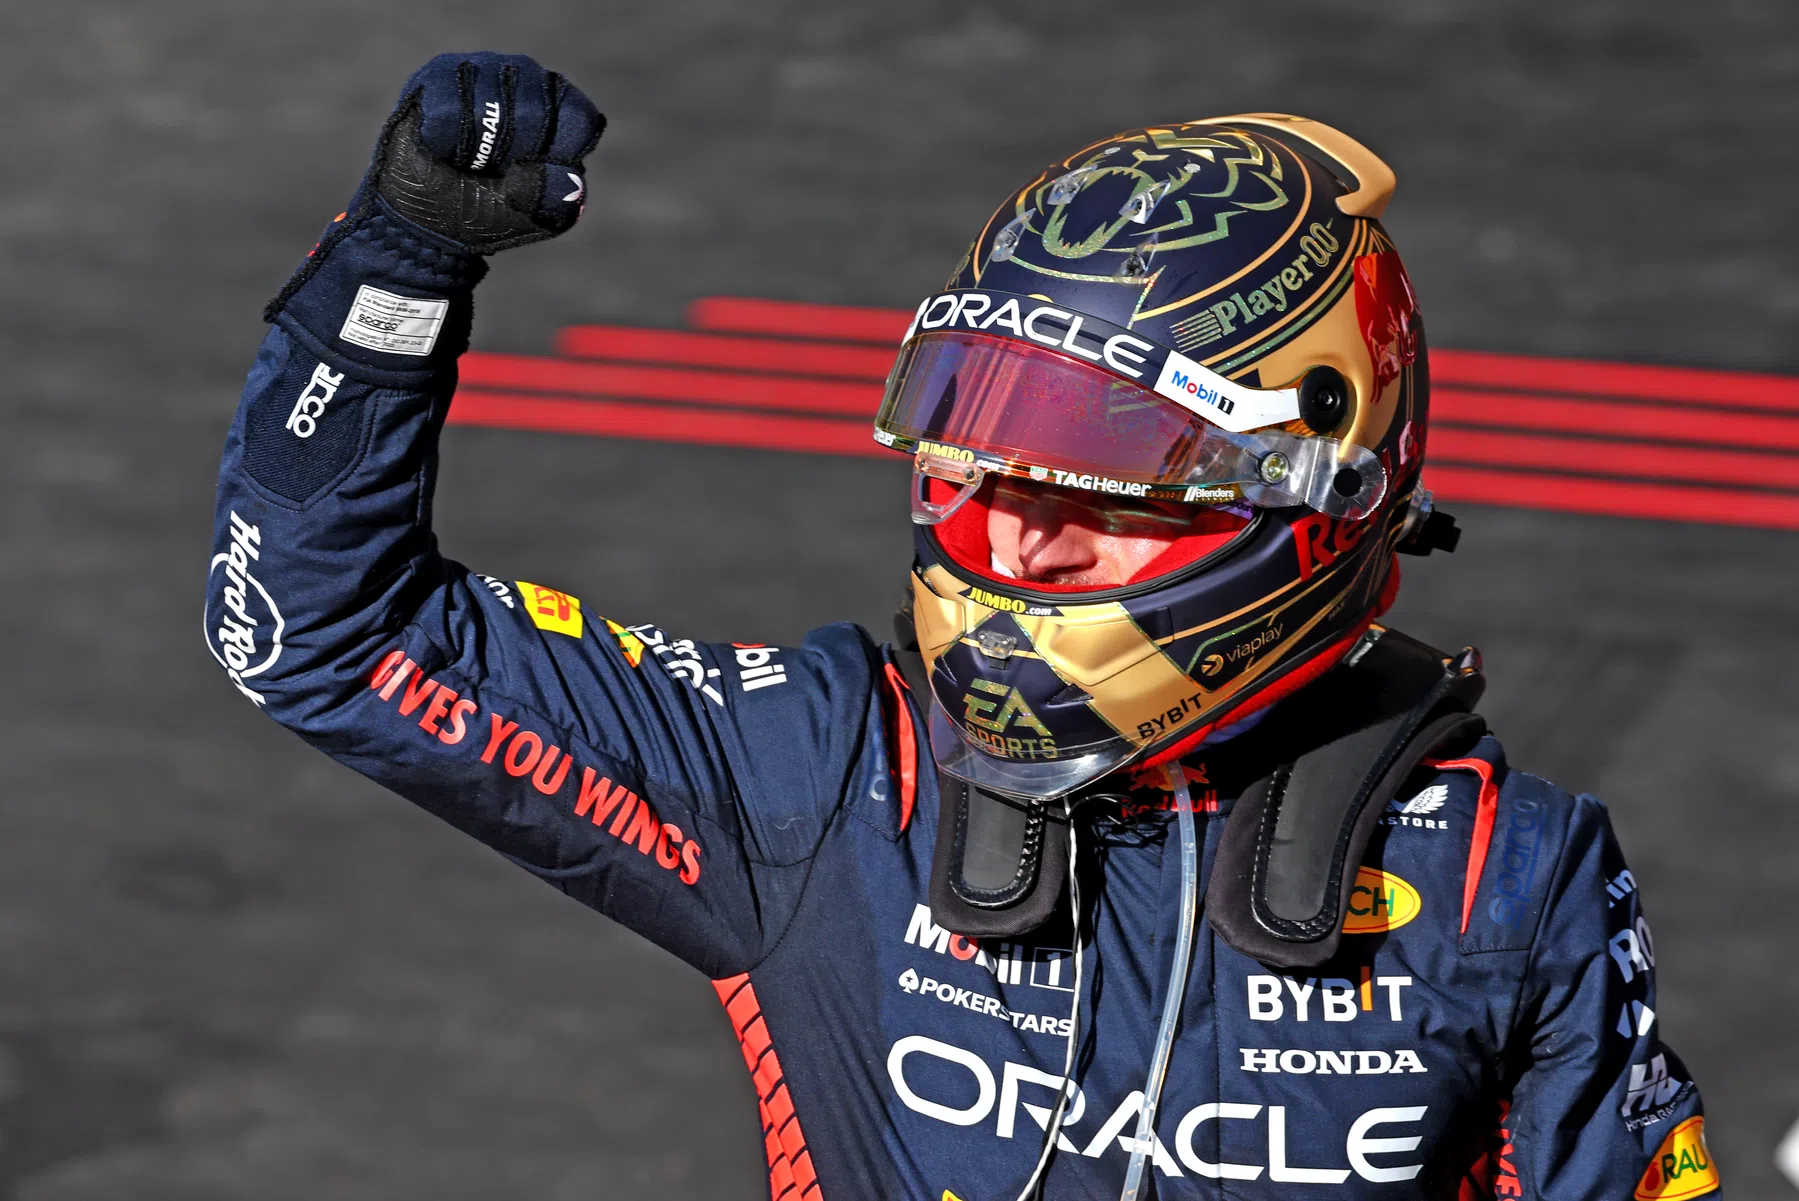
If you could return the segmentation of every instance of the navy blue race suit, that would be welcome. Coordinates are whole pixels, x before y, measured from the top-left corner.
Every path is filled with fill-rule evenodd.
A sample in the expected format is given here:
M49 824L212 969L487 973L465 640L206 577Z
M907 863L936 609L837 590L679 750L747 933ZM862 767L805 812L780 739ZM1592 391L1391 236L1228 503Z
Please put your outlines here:
M484 576L441 556L429 522L439 431L450 402L479 265L380 209L307 285L284 295L250 375L222 460L206 622L209 649L249 701L326 753L454 824L560 890L640 933L716 982L759 1093L775 1197L1010 1201L1033 1168L1061 1073L1073 975L1067 915L1030 938L982 946L937 925L926 902L937 815L936 783L919 713L884 650L855 625L825 626L794 648L693 643L651 627L622 628L554 587ZM1602 805L1510 768L1491 737L1390 809L1361 870L1341 952L1314 978L1272 971L1202 930L1152 1149L1156 1187L1167 1197L1685 1198L1715 1189L1696 1086L1658 1036L1652 938ZM1081 812L1081 867L1088 897L1082 1055L1045 1195L1059 1200L1118 1196L1167 975L1180 875L1155 791L1138 804ZM1189 761L1208 868L1233 795L1211 751ZM387 326L347 336L356 319Z

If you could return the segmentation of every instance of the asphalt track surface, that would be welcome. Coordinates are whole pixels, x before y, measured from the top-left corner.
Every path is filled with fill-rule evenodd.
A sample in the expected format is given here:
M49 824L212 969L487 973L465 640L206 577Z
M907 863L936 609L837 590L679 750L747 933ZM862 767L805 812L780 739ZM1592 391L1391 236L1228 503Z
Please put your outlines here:
M310 751L244 705L202 652L198 628L216 453L260 329L258 312L351 189L399 82L432 52L487 47L535 53L592 91L614 122L597 158L589 217L569 239L505 255L479 299L479 348L543 354L556 327L592 321L674 326L691 298L716 294L904 307L937 284L997 198L1042 162L1094 136L1154 119L1268 109L1303 112L1355 131L1396 165L1401 187L1389 215L1440 346L1799 373L1799 239L1793 238L1799 5L1716 2L1097 4L588 3L277 3L219 0L27 4L0 9L0 91L9 120L0 217L0 348L6 365L0 484L9 685L0 702L0 1196L10 1201L746 1197L763 1187L753 1096L712 990L683 967ZM1396 623L1438 643L1481 645L1493 680L1485 708L1518 764L1608 799L1656 925L1664 1029L1707 1093L1712 1144L1733 1197L1791 1197L1770 1156L1799 1111L1792 849L1799 832L1793 625L1799 535L1470 507L1462 554L1412 563ZM447 550L484 571L563 586L606 615L708 638L784 639L846 615L883 629L908 556L899 463L458 428L447 435L438 520Z

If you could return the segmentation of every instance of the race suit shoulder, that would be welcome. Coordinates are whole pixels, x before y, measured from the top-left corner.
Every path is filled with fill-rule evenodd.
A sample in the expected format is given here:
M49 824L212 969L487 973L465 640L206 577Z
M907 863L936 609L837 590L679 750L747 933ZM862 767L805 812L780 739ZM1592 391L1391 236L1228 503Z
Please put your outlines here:
M397 373L339 353L329 326L282 315L264 342L226 441L205 618L209 649L242 694L323 751L455 824L555 886L657 942L715 980L759 1094L773 1196L787 1201L889 1197L1005 1201L1031 1173L1059 1084L1072 1007L1079 1005L1082 1050L1045 1192L1058 1200L1118 1196L1166 980L1181 881L1158 799L1078 816L1084 891L1079 923L1063 914L1028 937L985 944L938 926L927 903L938 798L918 712L864 632L828 626L794 648L687 643L652 627L622 628L553 586L480 576L440 556L429 525L437 436L455 384L453 359ZM1339 954L1311 975L1272 971L1203 931L1151 1148L1158 1191L1167 1196L1262 1198L1692 1198L1716 1189L1696 1088L1658 1036L1652 940L1602 806L1510 769L1490 737L1387 811L1356 881ZM1210 864L1233 803L1223 751L1188 762Z

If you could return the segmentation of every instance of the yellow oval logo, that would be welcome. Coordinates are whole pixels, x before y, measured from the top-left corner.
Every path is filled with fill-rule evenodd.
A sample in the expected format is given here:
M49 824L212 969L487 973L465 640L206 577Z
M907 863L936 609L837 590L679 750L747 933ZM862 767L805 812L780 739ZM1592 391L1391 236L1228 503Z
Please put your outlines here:
M1719 1174L1711 1158L1704 1134L1704 1117L1696 1116L1679 1124L1663 1141L1634 1192L1635 1201L1683 1201L1717 1189L1720 1183Z
M1342 929L1344 933L1353 934L1381 932L1403 926L1418 915L1422 907L1420 894L1412 885L1397 876L1364 866L1357 871Z

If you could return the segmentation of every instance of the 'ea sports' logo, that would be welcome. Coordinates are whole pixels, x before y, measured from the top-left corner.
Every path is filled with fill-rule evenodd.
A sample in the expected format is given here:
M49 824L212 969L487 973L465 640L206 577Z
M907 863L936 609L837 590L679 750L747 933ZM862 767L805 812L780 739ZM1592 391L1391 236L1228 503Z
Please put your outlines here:
M285 622L270 594L249 568L260 558L260 529L243 521L235 511L229 513L231 529L229 548L213 557L210 568L204 631L209 651L225 670L238 690L260 707L267 699L245 682L273 668L281 653Z
M990 680L974 679L963 699L966 731L990 753L1004 758L1053 759L1059 755L1051 730L1034 713L1017 689Z

